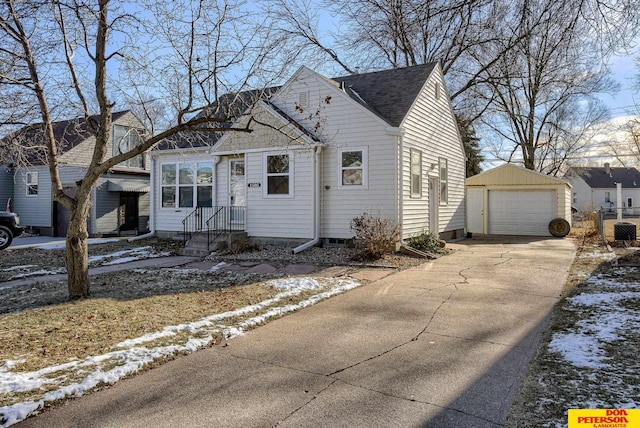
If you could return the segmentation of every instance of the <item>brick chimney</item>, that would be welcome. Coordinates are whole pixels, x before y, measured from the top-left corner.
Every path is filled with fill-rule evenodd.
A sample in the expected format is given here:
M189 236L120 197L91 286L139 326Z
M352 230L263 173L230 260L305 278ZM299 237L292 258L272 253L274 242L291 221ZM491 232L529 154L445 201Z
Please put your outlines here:
M604 169L605 173L609 175L611 174L610 163L604 163Z

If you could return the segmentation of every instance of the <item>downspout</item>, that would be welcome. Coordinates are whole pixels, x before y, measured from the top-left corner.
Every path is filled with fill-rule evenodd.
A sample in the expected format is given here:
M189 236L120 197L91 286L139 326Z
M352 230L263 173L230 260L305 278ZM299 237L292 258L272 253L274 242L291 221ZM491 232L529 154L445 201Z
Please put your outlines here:
M319 241L320 225L320 173L320 155L323 147L319 145L315 147L314 168L314 193L314 214L313 212L314 220L314 238L311 240L293 249L291 254L296 254L316 245Z
M149 205L150 214L149 218L150 226L150 231L145 234L132 237L126 241L131 242L143 239L155 237L156 233L155 226L155 187L157 187L153 185L155 178L155 155L151 161L150 168L150 198Z

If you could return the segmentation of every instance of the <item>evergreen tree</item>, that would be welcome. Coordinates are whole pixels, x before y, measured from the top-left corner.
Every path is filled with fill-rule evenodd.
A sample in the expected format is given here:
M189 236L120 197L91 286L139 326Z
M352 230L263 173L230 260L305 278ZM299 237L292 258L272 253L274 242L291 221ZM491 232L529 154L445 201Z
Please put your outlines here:
M484 160L484 157L481 153L481 149L479 144L480 140L476 135L476 133L469 119L456 115L456 118L460 134L463 144L467 160L466 163L466 177L470 177L478 174L483 171L480 165Z

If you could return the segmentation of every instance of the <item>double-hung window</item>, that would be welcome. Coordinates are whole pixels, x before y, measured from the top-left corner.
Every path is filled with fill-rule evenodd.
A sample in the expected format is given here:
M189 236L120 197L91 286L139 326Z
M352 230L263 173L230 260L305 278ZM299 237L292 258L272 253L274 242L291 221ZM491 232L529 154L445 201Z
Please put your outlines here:
M113 125L113 156L128 152L141 144L140 131L131 127L119 125ZM130 167L144 168L143 155L138 155L119 164Z
M38 172L27 172L26 175L26 195L29 196L37 196L38 194Z
M446 205L448 202L448 173L447 160L443 158L439 158L439 169L440 191L440 204Z
M367 186L367 150L363 148L351 148L349 149L341 149L339 153L340 186L345 187L363 188Z
M187 163L170 163L162 164L161 169L162 207L167 208L193 208L198 206L205 207L211 207L213 203L212 193L213 179L213 162L189 162Z
M290 156L287 154L282 154L278 155L265 155L266 171L266 196L292 196L293 192L292 179L292 168Z

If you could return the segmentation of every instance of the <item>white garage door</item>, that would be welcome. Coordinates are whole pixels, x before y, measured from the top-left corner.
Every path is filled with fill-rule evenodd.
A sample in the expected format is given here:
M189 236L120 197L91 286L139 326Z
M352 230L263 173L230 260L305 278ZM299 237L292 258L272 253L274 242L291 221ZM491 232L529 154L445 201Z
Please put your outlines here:
M554 190L550 191L489 191L489 234L549 236L548 225L551 220L556 217L556 195Z

